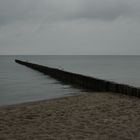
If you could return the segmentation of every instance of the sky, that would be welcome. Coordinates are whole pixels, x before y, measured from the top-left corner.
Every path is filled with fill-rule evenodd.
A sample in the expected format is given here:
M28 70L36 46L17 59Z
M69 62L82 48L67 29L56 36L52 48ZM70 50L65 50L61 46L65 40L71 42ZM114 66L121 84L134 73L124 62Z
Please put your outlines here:
M140 55L140 0L0 0L0 55Z

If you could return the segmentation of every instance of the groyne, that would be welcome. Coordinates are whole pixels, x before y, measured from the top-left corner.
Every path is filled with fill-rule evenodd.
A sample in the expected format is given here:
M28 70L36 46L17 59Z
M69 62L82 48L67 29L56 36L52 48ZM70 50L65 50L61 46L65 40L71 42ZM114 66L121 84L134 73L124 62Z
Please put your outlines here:
M66 71L54 68L49 67L36 64L23 61L19 60L15 60L15 62L26 66L43 73L58 80L68 84L77 86L81 88L93 91L104 92L111 92L120 93L133 96L140 97L140 89L135 87L123 84L121 84L105 80L99 79L92 77L87 76Z

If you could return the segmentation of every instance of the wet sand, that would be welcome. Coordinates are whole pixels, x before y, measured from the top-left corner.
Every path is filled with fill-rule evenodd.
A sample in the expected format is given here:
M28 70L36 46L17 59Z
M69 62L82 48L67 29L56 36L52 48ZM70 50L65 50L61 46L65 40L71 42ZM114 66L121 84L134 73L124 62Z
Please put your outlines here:
M64 140L70 139L75 140L80 140L84 139L91 140L140 140L140 99L135 97L131 97L123 95L112 93L85 93L85 94L57 99L50 100L46 101L40 101L21 104L8 106L0 107L0 140Z

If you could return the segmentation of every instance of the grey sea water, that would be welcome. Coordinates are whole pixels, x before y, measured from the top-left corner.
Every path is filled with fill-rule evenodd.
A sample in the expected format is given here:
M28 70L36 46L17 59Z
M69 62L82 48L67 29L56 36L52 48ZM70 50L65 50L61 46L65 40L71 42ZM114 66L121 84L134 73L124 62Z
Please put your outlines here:
M140 87L140 56L83 56L57 56L54 55L50 56L0 56L0 105L4 105L20 103L30 101L55 98L66 96L73 95L80 93L80 90L72 87L68 85L63 85L57 81L43 74L14 62L15 59L19 59L31 62L61 69L68 71L82 74L94 77L126 84L138 87Z

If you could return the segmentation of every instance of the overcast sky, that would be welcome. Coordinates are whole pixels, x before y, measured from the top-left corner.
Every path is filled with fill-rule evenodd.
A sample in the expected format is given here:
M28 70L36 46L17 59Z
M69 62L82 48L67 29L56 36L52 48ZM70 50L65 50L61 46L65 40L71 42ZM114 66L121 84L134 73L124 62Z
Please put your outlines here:
M64 54L91 54L95 55L102 54L133 54L140 55L140 0L0 0L0 54Z

